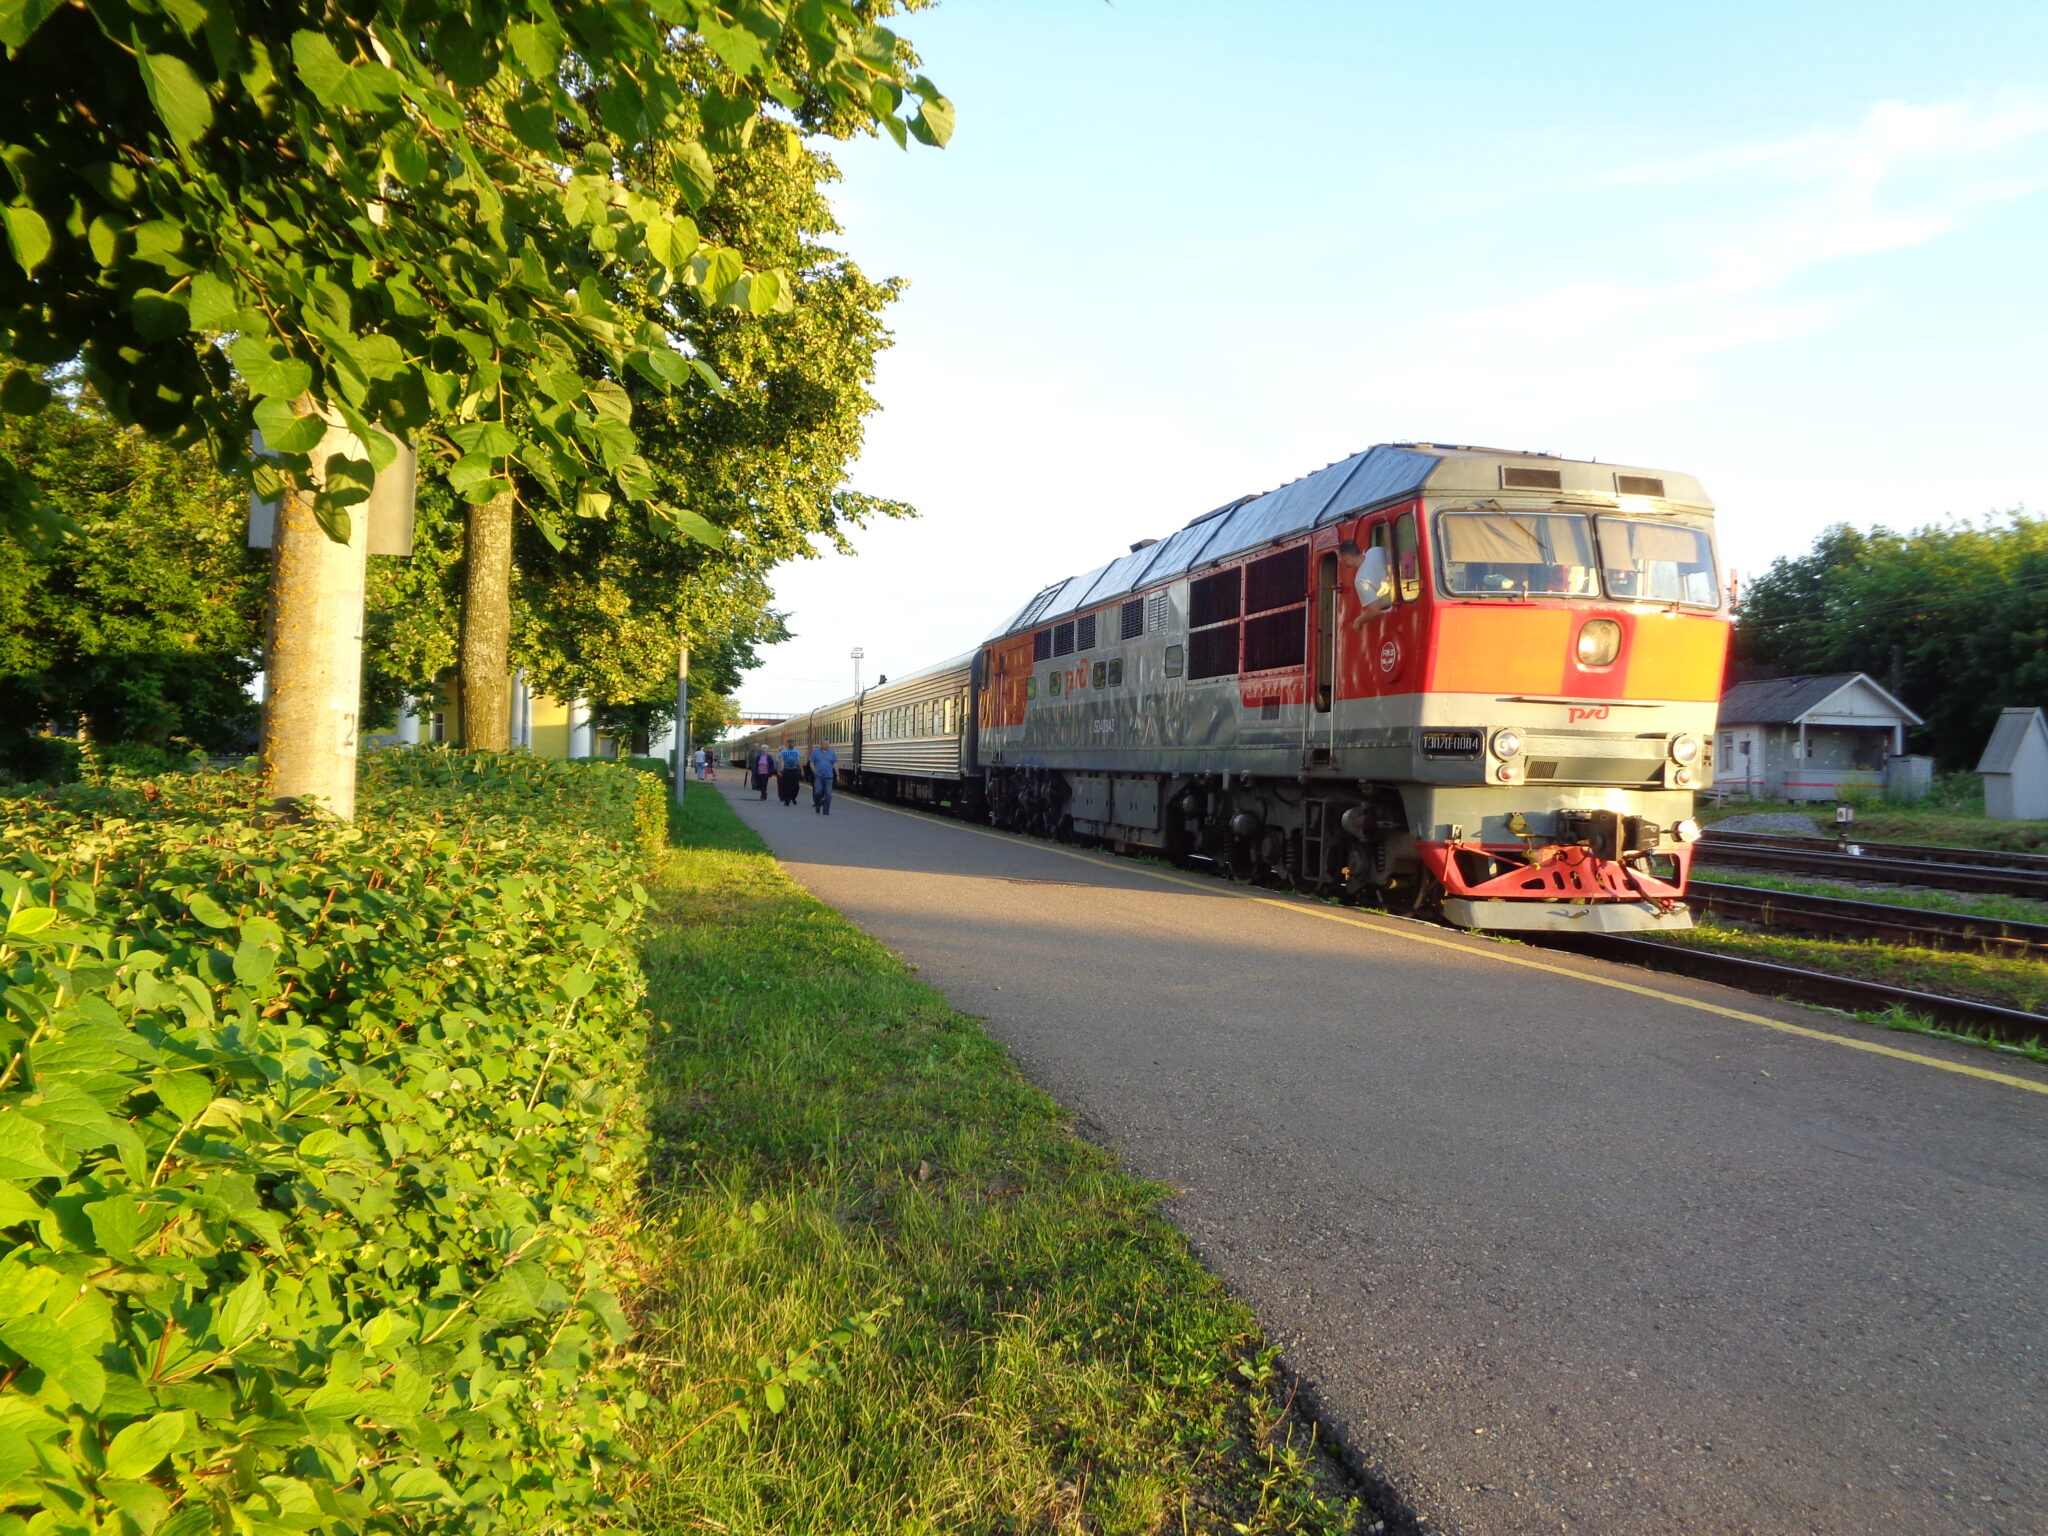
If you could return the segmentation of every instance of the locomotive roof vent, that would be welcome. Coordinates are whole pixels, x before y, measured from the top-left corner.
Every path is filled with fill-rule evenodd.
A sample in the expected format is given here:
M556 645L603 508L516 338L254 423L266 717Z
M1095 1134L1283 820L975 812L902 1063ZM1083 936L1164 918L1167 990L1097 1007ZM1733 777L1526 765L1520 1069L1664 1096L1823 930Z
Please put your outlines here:
M1562 490L1562 470L1502 465L1501 470L1501 486L1506 489Z
M1160 541L1154 538L1143 538L1129 545L1129 553L1135 553L1155 545Z
M1661 498L1665 497L1665 485L1662 478L1636 475L1616 474L1614 478L1617 494Z

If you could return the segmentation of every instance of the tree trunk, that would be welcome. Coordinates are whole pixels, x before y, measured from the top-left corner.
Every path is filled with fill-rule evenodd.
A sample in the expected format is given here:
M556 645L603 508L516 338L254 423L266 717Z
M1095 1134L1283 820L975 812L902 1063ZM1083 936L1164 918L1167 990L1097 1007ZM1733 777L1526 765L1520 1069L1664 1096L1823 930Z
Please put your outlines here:
M351 537L346 544L331 540L315 519L311 494L292 488L283 498L273 539L273 563L267 630L266 696L263 714L262 749L268 795L282 808L296 808L313 796L324 811L346 821L354 818L368 523L367 506L350 507ZM315 453L316 464L333 452L361 453L353 439L331 431Z
M507 750L510 745L510 599L513 502L510 492L468 508L464 550L464 586L459 657L462 747L466 750Z

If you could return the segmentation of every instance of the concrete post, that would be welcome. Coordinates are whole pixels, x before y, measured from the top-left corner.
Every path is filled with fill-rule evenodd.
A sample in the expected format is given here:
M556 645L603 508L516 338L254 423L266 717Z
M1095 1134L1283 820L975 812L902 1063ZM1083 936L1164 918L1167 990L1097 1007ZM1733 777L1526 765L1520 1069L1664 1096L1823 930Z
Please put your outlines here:
M570 702L568 714L569 733L568 756L573 759L594 756L594 739L590 724L589 709L586 700L577 699Z
M413 746L419 744L422 724L416 702L408 697L401 705L397 726L398 739L402 745Z

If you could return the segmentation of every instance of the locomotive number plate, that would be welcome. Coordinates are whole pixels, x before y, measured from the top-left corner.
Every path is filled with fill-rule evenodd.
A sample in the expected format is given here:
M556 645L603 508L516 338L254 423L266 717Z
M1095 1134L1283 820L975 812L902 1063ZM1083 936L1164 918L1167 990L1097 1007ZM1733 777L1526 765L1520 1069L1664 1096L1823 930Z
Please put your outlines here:
M1421 731L1421 752L1425 758L1476 758L1484 746L1484 732L1472 729L1436 729Z

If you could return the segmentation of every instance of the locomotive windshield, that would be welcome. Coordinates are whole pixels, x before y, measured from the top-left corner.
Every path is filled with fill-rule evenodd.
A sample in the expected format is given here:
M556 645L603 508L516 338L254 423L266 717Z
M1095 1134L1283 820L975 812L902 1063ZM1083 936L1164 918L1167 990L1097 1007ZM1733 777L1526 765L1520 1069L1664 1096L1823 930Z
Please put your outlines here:
M1711 544L1705 532L1681 525L1567 513L1493 511L1443 514L1439 526L1444 586L1452 595L1513 597L1532 596L1600 597L1716 608L1719 598Z
M1679 603L1704 607L1717 607L1719 597L1710 542L1704 532L1686 526L1603 517L1598 519L1600 544L1608 593L1615 598Z
M1441 519L1444 580L1450 593L1467 595L1599 595L1599 580L1590 525L1585 517L1573 514L1492 512L1448 514Z

